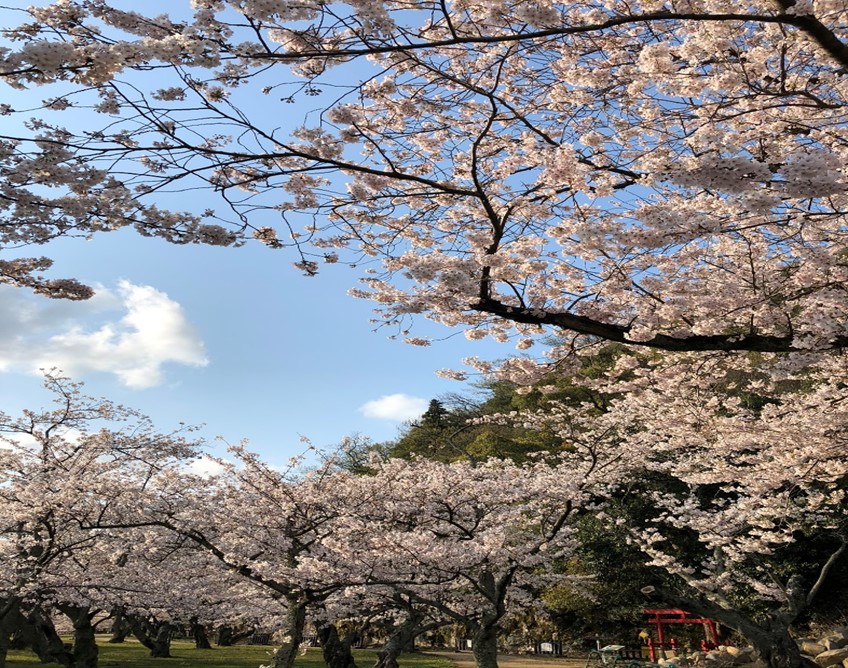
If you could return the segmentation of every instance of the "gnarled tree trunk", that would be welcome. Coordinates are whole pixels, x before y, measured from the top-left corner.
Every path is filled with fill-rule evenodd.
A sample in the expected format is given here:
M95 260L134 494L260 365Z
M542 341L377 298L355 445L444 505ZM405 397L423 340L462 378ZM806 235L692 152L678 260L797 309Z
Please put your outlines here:
M107 642L112 644L123 643L125 640L132 632L131 626L128 622L122 609L116 609L113 614L114 615L113 620L110 639Z
M497 647L499 624L506 611L505 598L517 567L497 575L487 569L480 573L477 579L477 587L484 594L489 604L482 612L479 618L468 626L473 631L472 640L472 652L474 656L477 668L498 668L497 657Z
M440 621L424 623L425 615L420 611L409 607L408 615L402 624L394 628L387 641L378 655L374 668L398 668L398 659L401 653L409 648L413 644L416 637L425 632L443 626L446 622Z
M20 615L20 625L21 635L24 641L37 655L42 663L57 663L68 668L72 668L74 663L73 654L58 634L50 617L36 606L30 610Z
M14 618L18 603L16 599L0 599L0 668L5 668L7 655L12 635L14 631Z
M230 626L225 625L218 628L216 645L221 646L231 646L242 640L252 636L255 632L255 628L246 628L239 631Z
M318 639L322 647L322 652L324 660L328 668L357 668L351 650L351 636L342 640L338 634L338 630L335 624L330 623L320 626L317 630Z
M72 621L74 642L72 651L74 668L98 668L98 649L95 637L95 632L92 622L94 614L88 607L84 607L68 605L60 605L59 609Z
M404 624L392 633L380 652L377 655L377 660L374 665L374 668L399 668L398 659L404 648L408 644L408 640L404 641L404 635L403 630L406 625ZM410 635L409 640L415 637Z
M192 617L189 622L191 634L195 642L195 649L211 649L212 647L204 626L198 622L198 617Z
M170 658L170 645L174 629L172 622L161 621L151 618L143 618L135 616L128 616L135 637L150 651L151 658Z
M498 668L497 657L498 623L499 619L492 615L484 615L480 622L476 626L473 630L472 643L472 651L477 668Z
M292 668L297 657L300 646L303 640L303 634L306 618L306 602L298 596L286 597L288 605L285 621L284 636L282 643L271 657L270 668Z

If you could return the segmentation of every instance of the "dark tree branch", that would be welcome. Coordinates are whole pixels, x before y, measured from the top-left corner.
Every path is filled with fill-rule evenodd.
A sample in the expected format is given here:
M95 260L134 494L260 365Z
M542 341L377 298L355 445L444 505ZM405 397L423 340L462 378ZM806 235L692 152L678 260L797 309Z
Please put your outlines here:
M712 335L692 335L680 337L658 334L648 340L634 340L628 336L632 326L606 323L588 317L570 313L560 313L507 305L493 299L486 299L471 305L472 310L493 315L518 323L553 327L616 342L678 352L693 351L729 351L790 352L802 350L790 335L785 336L765 335L754 333L739 334L735 333ZM848 337L840 336L830 341L830 349L848 348Z

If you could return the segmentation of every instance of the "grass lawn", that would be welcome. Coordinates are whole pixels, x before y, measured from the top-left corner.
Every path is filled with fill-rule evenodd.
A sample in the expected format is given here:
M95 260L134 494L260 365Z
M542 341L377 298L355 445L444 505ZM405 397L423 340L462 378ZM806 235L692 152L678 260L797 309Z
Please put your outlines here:
M216 647L210 650L196 650L192 641L173 641L171 647L172 658L154 659L149 657L149 651L137 642L129 640L121 644L99 644L99 667L143 668L256 668L267 661L271 647L257 646ZM452 664L447 660L415 654L401 656L399 661L401 668L452 668ZM9 651L6 668L31 668L42 665L32 652ZM319 648L310 648L305 655L298 658L295 668L326 668ZM354 650L355 659L360 668L370 668L376 662L376 650Z

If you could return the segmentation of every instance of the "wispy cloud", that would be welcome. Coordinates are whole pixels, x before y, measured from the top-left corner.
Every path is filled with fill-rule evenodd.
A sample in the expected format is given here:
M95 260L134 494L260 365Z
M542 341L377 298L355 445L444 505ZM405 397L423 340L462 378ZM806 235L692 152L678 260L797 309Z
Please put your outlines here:
M420 417L427 409L429 402L425 399L399 393L390 395L384 395L378 399L367 402L358 409L365 417L396 421L405 421Z
M122 281L114 291L100 287L93 299L83 302L66 302L34 296L22 290L0 286L0 312L5 313L0 328L0 371L36 372L44 368L57 368L73 377L92 371L113 374L125 385L132 388L145 388L161 384L164 379L163 364L171 363L203 367L208 363L201 338L187 318L180 305L155 288Z

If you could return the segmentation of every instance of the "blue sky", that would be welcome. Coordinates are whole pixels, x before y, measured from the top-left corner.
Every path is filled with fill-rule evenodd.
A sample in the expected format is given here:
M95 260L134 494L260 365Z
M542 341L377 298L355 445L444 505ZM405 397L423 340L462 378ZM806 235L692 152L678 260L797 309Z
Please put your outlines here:
M174 246L124 230L97 236L92 240L66 239L41 247L19 249L15 255L47 255L56 261L50 277L73 277L97 286L97 297L87 302L58 302L0 285L0 409L13 414L23 408L44 406L50 399L41 388L38 369L56 367L86 384L88 393L118 401L150 415L163 431L181 422L205 426L200 434L212 441L218 435L230 443L246 438L254 449L273 461L284 461L303 450L302 435L319 447L333 446L345 436L359 432L378 441L393 438L403 421L424 410L429 399L451 392L473 392L473 387L435 376L436 369L461 366L462 357L501 358L515 352L513 347L488 341L469 341L462 335L419 319L411 335L441 339L426 349L387 339L394 332L374 329L370 303L347 296L346 291L357 284L358 271L341 264L324 266L316 278L306 278L294 267L295 254L251 243L241 248ZM302 105L284 105L284 120L279 120L279 104L269 105L267 96L248 97L246 104L275 123L296 124L314 116L326 96L301 98ZM40 100L66 91L65 85L14 92L0 84L4 99L18 109L38 107ZM185 194L165 196L161 206L204 210L203 194L195 191L188 202ZM57 113L57 122L100 125L109 119L83 111ZM0 117L0 130L16 133L22 116ZM19 12L2 12L4 25L14 25L24 19ZM154 3L163 10L185 11L187 4ZM339 77L369 76L371 72L347 69ZM30 1L13 0L5 6L27 6ZM331 85L326 94L328 101L339 93Z
M23 251L47 254L56 261L51 276L72 276L99 286L97 297L87 302L61 302L0 286L0 409L15 413L21 408L44 406L50 398L40 387L38 368L58 367L85 383L88 393L109 398L147 413L163 431L180 423L205 424L202 435L210 439L220 435L230 443L245 438L268 459L281 462L302 450L301 434L320 447L333 445L346 435L358 433L380 440L394 437L400 424L430 399L449 392L474 391L469 386L434 376L437 368L460 367L463 356L499 357L508 355L513 346L473 341L422 320L414 325L415 334L448 337L424 349L388 339L389 331L373 331L370 303L347 296L346 289L356 284L357 271L340 265L326 267L316 278L307 278L291 266L292 255L253 244L236 249L172 245L124 231L101 235L90 241L71 239Z

